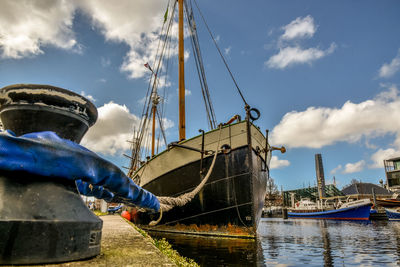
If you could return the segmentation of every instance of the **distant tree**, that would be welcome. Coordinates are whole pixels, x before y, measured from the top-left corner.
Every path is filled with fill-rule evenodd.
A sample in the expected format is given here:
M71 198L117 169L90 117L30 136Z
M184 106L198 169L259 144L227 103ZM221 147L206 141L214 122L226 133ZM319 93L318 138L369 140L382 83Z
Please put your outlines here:
M273 178L270 177L267 182L267 195L271 196L274 195L279 195L280 193L278 187L275 183Z
M269 178L267 182L267 190L265 200L265 205L267 206L280 205L282 201L281 193L280 192L277 185L275 183L273 178Z
M350 185L356 184L360 183L360 181L354 178L350 181Z

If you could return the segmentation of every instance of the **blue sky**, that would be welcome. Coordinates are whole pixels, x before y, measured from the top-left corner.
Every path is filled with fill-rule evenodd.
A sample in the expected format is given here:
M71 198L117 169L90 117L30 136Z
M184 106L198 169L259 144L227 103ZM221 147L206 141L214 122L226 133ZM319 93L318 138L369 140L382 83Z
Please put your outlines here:
M262 130L270 129L273 144L287 146L287 154L275 154L272 164L271 176L287 190L315 183L314 153L322 153L326 179L331 182L334 175L340 189L354 178L373 183L385 178L382 159L400 154L400 96L400 1L279 1L197 0L201 9L223 52L248 103L263 113L257 123ZM0 87L18 83L33 83L50 84L81 93L94 100L100 114L98 122L86 135L83 144L120 166L127 166L129 161L121 155L130 149L126 140L131 138L134 125L138 123L142 109L141 100L146 94L149 72L142 64L152 61L157 32L162 24L167 0L115 1L51 1L5 0L0 2ZM196 17L208 82L218 122L225 122L234 114L244 115L243 104L204 28L200 18ZM187 74L187 136L194 136L200 128L208 129L196 75L193 68L193 56L188 45ZM167 117L167 142L178 140L177 121L177 92L176 69L169 73Z

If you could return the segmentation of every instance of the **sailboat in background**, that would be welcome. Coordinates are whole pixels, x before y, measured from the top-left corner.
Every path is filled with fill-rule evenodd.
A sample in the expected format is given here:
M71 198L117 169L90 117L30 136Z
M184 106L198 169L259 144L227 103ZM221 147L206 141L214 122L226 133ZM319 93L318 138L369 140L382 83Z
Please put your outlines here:
M268 130L265 135L252 123L260 117L260 112L248 105L234 79L238 91L244 102L246 114L245 119L241 120L240 116L236 115L228 122L216 129L216 123L205 76L192 8L187 1L179 0L174 3L170 16L165 18L165 32L161 35L164 39L160 46L160 54L154 64L154 71L149 64L145 65L153 74L141 125L133 140L130 169L128 175L143 188L158 196L164 196L175 197L191 191L202 182L206 173L210 173L208 180L202 189L190 202L183 206L174 208L164 213L158 225L190 224L223 226L232 225L246 228L250 232L255 233L261 216L265 196L272 150L278 149L284 152L284 148L271 147L268 142ZM179 18L179 142L170 143L165 150L158 154L155 153L155 136L156 120L159 120L159 128L163 130L163 121L157 108L160 102L157 86L160 82L163 58L168 46L170 28L174 20L175 9L177 4ZM200 135L190 138L186 138L185 127L185 98L183 26L184 12L185 11L196 63L211 130L207 132L200 130ZM148 129L152 129L151 154L146 160L142 162L142 150L145 146ZM159 215L138 212L135 220L141 224L145 224ZM217 153L214 167L210 170L215 153ZM218 47L217 48L226 66L227 65ZM166 143L165 133L163 134L164 142Z

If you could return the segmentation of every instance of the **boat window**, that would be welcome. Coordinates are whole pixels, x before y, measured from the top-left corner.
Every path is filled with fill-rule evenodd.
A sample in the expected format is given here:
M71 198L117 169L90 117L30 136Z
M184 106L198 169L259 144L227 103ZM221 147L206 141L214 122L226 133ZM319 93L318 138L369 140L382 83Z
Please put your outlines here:
M393 162L394 164L394 170L400 170L400 159L399 161L395 161Z
M391 173L387 173L387 175L389 187L396 186L400 185L400 172L393 172Z

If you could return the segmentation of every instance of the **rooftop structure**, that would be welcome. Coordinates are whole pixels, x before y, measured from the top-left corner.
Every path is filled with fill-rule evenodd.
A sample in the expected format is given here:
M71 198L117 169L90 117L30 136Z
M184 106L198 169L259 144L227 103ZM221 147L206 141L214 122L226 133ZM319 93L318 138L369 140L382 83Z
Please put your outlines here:
M387 181L387 185L389 189L400 189L400 157L395 157L397 158L387 159L389 160L384 160L384 164Z
M319 198L319 194L318 187L316 186L314 187L309 187L293 190L288 191L284 191L284 203L286 206L290 206L290 204L291 194L295 193L295 201L299 201L302 198L310 198L310 200L314 201L318 199ZM344 194L335 186L331 184L327 185L325 185L325 197L331 197L344 196Z
M390 197L393 195L390 191L383 187L375 184L369 183L354 183L343 188L342 191L346 196L350 196L350 197L359 199L362 198L371 198L372 196L372 189L374 189L376 197L381 198L385 198Z

